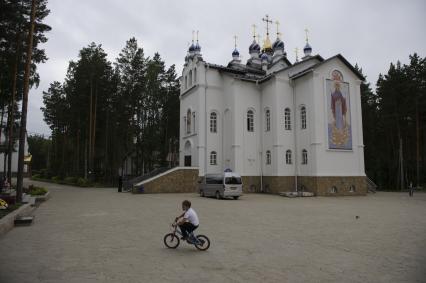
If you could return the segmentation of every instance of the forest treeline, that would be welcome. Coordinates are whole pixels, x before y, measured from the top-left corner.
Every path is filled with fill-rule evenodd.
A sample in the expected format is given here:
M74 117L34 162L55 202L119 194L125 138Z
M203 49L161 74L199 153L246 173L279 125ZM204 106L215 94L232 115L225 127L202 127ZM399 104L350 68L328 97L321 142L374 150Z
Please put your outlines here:
M126 43L121 52L113 63L108 61L106 52L94 42L80 50L77 61L70 61L64 82L52 82L48 90L42 93L44 105L42 109L45 121L52 131L51 146L47 148L49 157L45 164L50 174L62 178L69 176L82 177L91 181L111 183L121 174L140 175L150 171L159 166L168 166L176 162L175 158L178 151L179 127L179 84L174 65L166 68L165 63L157 52L153 57L147 57L135 38L131 38ZM128 169L121 173L120 169Z
M380 74L376 86L375 93L371 88L369 83L362 83L361 90L365 160L366 174L378 185L379 189L396 190L407 187L411 182L413 186L424 186L426 182L426 60L415 53L410 55L408 64L391 63L388 72L384 75Z
M0 175L7 176L10 184L12 175L12 154L18 151L17 141L20 135L25 136L25 131L20 134L21 117L24 117L26 125L26 107L24 110L25 115L22 115L22 105L26 105L23 101L25 90L27 96L29 87L38 86L40 79L37 69L37 65L46 61L47 57L45 51L39 46L47 41L46 33L52 29L42 21L51 13L47 7L47 0L39 0L37 1L25 0L16 1L12 0L0 0L0 138L0 151L3 155L2 163L4 170ZM26 77L25 70L27 66L29 71ZM31 11L34 11L34 16L31 18Z

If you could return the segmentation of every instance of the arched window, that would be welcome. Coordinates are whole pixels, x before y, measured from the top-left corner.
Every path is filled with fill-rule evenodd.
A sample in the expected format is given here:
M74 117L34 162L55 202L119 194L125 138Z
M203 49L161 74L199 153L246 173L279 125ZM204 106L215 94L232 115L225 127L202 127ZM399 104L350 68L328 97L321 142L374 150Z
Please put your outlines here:
M354 184L353 186L352 184L349 188L349 192L351 192L352 193L356 191Z
M308 150L304 149L302 151L302 164L308 164L308 160L307 151Z
M193 133L196 133L196 122L195 118L196 114L195 112L192 112L192 116L193 120L192 118L193 129Z
M194 85L197 81L197 70L198 69L194 68Z
M217 165L217 155L216 151L212 151L210 154L210 165Z
M303 106L301 108L301 127L302 129L306 129L307 125L306 114L306 108L307 107Z
M186 133L189 134L191 133L191 110L189 109L187 110L186 123Z
M292 154L291 150L287 150L286 153L286 164L292 164Z
M188 83L187 76L185 76L185 79L184 86L186 90L188 87Z
M213 112L211 112L210 117L210 132L212 133L216 133L217 131L217 113Z
M268 149L266 152L266 164L269 165L271 164L271 153Z
M336 186L332 186L331 190L329 191L332 193L337 193L337 187Z
M268 109L266 109L265 114L266 127L266 131L270 131L270 110Z
M288 108L286 108L285 111L285 130L291 130L291 110Z
M189 73L189 82L187 83L189 83L188 87L191 87L192 85L192 81L193 83L192 78L192 70L190 70Z
M254 114L253 110L248 110L247 113L247 131L250 132L254 132Z

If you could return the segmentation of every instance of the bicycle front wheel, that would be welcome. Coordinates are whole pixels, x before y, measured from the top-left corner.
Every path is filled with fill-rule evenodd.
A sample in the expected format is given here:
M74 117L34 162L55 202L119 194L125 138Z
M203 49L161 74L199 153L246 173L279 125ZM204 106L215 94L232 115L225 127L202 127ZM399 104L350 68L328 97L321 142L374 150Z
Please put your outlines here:
M178 247L180 243L179 237L178 237L173 233L169 233L164 236L164 243L166 247L174 249Z
M199 250L206 251L210 246L210 241L208 237L204 235L198 235L197 237L197 241L198 242L194 243L195 247Z

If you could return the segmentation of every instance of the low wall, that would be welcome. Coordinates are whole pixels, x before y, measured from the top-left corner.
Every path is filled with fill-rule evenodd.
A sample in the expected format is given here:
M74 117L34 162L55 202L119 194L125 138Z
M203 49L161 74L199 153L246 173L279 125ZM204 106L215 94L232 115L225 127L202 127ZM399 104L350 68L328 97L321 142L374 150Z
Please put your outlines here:
M340 177L330 176L326 177L306 176L298 176L298 189L311 192L318 196L343 196L366 195L367 193L367 184L365 176L344 176ZM331 188L336 187L337 192L333 192ZM351 186L353 186L354 190L353 192L349 191Z
M14 222L15 218L19 215L25 216L31 213L35 208L33 207L29 204L24 204L17 209L0 219L0 236L4 235L14 227Z
M139 188L143 187L143 193L190 193L197 192L198 188L198 168L192 168L178 167L165 172L154 177L150 179L144 181L139 184L135 185L132 191L134 193L141 193L141 189L140 191Z

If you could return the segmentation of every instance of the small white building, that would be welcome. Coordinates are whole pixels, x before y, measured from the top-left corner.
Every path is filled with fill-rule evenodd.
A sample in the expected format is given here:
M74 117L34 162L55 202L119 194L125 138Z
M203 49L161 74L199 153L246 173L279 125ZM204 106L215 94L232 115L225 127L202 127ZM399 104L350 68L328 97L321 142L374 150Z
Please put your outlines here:
M13 146L14 149L12 153L11 166L12 170L12 176L16 176L18 169L18 156L19 144L19 140L16 140ZM8 166L8 155L2 152L0 154L0 176L6 175ZM29 154L28 147L27 136L25 137L24 158L24 174L27 174L29 170L28 165L31 161L31 155ZM7 151L8 145L8 140L5 136L5 132L3 128L0 137L0 144L2 151L5 150Z
M341 54L325 59L319 55L311 56L312 49L307 40L302 60L292 63L288 60L283 42L278 36L272 45L268 33L261 49L255 38L249 48L250 58L244 63L240 61L239 51L235 48L232 54L232 60L225 66L208 63L203 60L198 40L189 47L181 77L180 130L180 166L199 167L199 177L209 173L217 173L229 169L242 175L245 191L281 192L301 190L314 192L318 195L350 195L366 193L360 88L363 77Z

